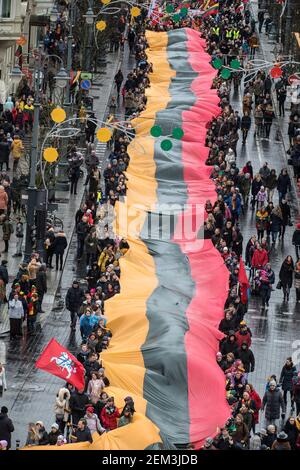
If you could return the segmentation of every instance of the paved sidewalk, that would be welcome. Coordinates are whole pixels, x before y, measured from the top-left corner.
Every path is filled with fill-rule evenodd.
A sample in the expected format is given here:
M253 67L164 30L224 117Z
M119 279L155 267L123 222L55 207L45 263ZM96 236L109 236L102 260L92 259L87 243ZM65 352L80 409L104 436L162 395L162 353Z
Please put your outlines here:
M39 419L43 420L47 429L49 429L54 420L54 405L56 393L62 385L62 380L34 368L34 364L49 340L53 337L76 355L81 339L79 331L75 333L70 330L70 323L69 312L62 308L53 308L53 303L56 295L64 299L66 291L70 286L74 277L85 277L85 264L79 265L75 262L77 238L74 232L74 216L83 198L84 190L84 180L78 186L78 196L71 196L68 203L59 205L58 216L63 220L69 243L68 252L66 252L64 268L62 272L50 271L49 276L49 291L42 308L47 312L42 319L42 330L34 336L10 342L6 335L0 343L0 359L6 356L8 389L1 400L1 404L9 408L10 416L13 420L15 428L11 445L14 449L16 440L21 440L21 447L25 442L28 423ZM97 84L91 92L94 97L94 109L97 119L104 121L107 116L107 108L114 85L113 78L120 64L120 58L118 53L108 55L108 63L104 73L97 80ZM12 240L9 256L9 273L16 273L18 262L10 256L14 251L14 243ZM99 166L103 168L106 155L105 149L102 144L97 144L96 149L101 161ZM61 197L66 197L66 193L62 193Z
M300 213L300 191L296 184L292 166L288 165L288 157L287 151L290 147L288 133L288 129L291 104L288 98L285 103L285 115L280 117L279 114L279 108L275 88L273 85L272 92L273 103L276 116L276 122L274 122L274 126L278 132L280 138L279 142L275 137L274 144L282 147L285 158L285 164L288 170L292 182L293 190L293 196L297 205L298 213ZM276 41L270 39L265 33L265 26L263 26L262 33L258 33L258 22L257 25L257 32L259 36L259 40L260 46L255 57L266 61L275 63L280 46ZM257 0L251 0L250 7L252 14L257 22L258 4Z

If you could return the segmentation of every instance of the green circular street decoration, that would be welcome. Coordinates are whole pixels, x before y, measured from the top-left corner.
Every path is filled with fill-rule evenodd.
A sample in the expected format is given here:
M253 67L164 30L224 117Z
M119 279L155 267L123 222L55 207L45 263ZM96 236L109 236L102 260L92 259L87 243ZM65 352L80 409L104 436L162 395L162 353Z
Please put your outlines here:
M221 73L221 77L224 79L229 79L231 77L231 73L229 69L224 68Z
M188 8L184 7L182 8L181 8L180 12L180 16L183 17L185 17L188 13Z
M181 20L179 19L181 19L179 14L175 13L177 14L174 14L172 18L174 22L177 22Z
M213 60L212 64L215 69L220 69L223 65L222 60L217 58Z
M166 7L166 12L168 13L172 13L174 10L174 6L170 4L169 3Z
M167 151L171 150L172 146L172 142L169 140L163 140L161 143L161 149L165 151Z
M150 131L151 136L156 137L160 137L162 134L162 128L160 126L156 125L157 126L153 126Z
M184 131L180 128L174 128L172 134L173 138L180 140L184 135Z
M239 60L235 59L230 62L230 67L237 70L238 69L241 67L241 64Z

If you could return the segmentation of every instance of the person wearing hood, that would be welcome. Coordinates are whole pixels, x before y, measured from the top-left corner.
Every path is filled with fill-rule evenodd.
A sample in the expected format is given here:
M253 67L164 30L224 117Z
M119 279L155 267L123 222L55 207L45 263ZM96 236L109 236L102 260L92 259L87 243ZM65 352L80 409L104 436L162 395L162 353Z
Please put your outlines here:
M80 330L82 338L82 339L86 340L92 332L95 326L98 322L98 317L92 313L90 308L87 308L85 312L80 318Z
M2 406L0 416L0 441L4 440L7 441L7 450L9 450L11 446L11 435L14 431L14 426L12 421L8 416L8 410L6 406Z
M281 431L281 432L277 434L276 440L274 441L272 445L271 450L282 450L284 451L291 450L291 446L288 440L288 435L283 431Z
M23 157L24 153L24 146L22 141L19 136L15 134L14 137L13 141L11 145L11 152L13 159L13 171L15 172L17 168L20 158Z
M245 321L241 321L239 325L239 329L238 330L235 334L236 340L237 338L238 347L241 348L242 344L245 343L250 347L251 345L251 341L252 333L250 329L247 325Z
M70 411L69 407L69 403L71 395L69 390L65 387L62 387L58 392L56 398L54 408L56 422L60 431L61 434L64 434L65 427L68 420Z
M284 297L284 302L289 300L289 294L293 283L294 269L294 264L293 260L291 256L287 256L283 263L282 262L281 268L279 273L279 277L282 289L283 289Z
M227 337L221 344L221 352L223 355L224 356L228 354L229 353L233 353L235 357L238 357L238 345L236 337L234 331L232 330L233 331L229 331L229 333Z
M130 411L132 417L134 415L135 411L135 407L133 398L130 396L128 396L124 398L125 404L122 411L120 417L124 416L125 411L128 410Z
M265 393L262 402L262 411L265 411L265 416L266 426L273 423L276 427L277 422L280 417L280 408L282 411L282 416L285 416L286 407L284 401L283 397L281 392L277 386L275 380L271 380L269 384L269 389Z
M12 97L10 96L9 95L3 107L3 111L7 111L7 110L11 112L12 112L13 108L14 108L14 104L12 100Z
M291 398L291 404L293 408L293 399L292 395L293 383L293 378L296 374L297 373L297 369L294 365L291 357L288 357L281 371L281 373L279 381L281 383L285 405L287 406L287 395L289 391Z
M60 263L60 271L62 271L63 267L63 260L64 252L68 245L67 239L65 234L63 230L60 230L55 238L53 245L53 251L56 256L56 269L57 271Z
M51 427L51 430L49 434L48 435L48 441L49 445L56 445L57 443L58 438L60 434L61 434L59 430L59 426L57 423L53 423Z
M251 349L249 349L247 342L243 342L240 349L238 351L238 356L239 358L242 362L246 374L251 373L249 372L254 372L255 364L255 360L254 355Z

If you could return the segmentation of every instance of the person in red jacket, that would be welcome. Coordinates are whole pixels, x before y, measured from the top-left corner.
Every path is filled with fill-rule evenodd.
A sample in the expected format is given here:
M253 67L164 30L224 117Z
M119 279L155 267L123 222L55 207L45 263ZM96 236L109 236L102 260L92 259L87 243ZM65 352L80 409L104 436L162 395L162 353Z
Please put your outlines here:
M245 341L247 343L248 347L249 348L250 348L252 340L251 339L252 334L250 328L248 328L246 323L245 321L241 321L239 325L239 329L235 334L239 349Z
M257 244L257 246L255 250L254 251L252 258L252 268L255 269L259 269L263 267L267 264L269 260L268 258L268 254L266 250L262 248L260 244Z
M117 428L117 420L120 416L119 410L116 407L114 403L114 399L115 398L111 397L107 400L107 402L103 409L102 409L100 417L102 424L106 430L107 431L109 431Z
M262 401L259 395L254 388L252 384L248 383L245 387L245 391L249 393L250 399L254 401L255 405L255 410L253 414L253 429L255 429L255 425L259 423L259 409L260 411L262 405Z

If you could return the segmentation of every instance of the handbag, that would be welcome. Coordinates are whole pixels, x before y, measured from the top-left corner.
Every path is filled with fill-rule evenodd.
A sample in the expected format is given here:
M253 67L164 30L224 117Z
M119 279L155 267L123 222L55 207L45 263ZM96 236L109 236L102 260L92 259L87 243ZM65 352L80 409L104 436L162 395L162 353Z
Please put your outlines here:
M279 280L276 286L276 289L281 289L282 288L282 284L280 280Z

